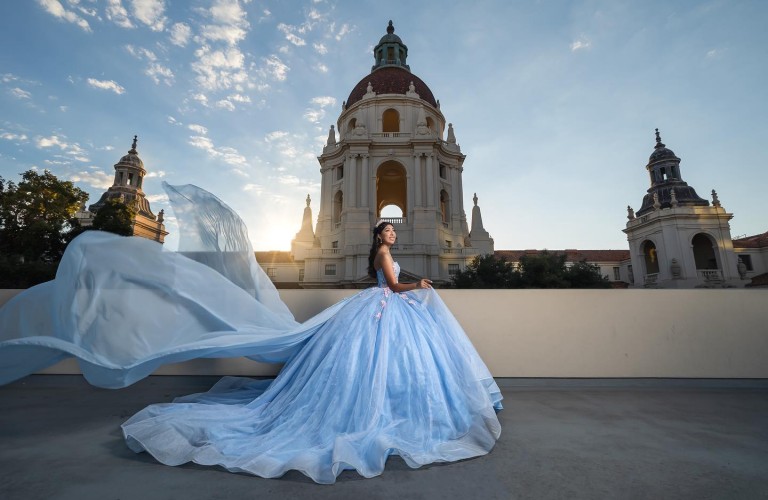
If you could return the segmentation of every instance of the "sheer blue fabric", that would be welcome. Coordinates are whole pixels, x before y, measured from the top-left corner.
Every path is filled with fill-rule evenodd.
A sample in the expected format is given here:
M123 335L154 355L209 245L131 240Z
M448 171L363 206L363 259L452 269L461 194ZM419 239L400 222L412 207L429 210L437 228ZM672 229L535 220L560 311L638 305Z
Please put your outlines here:
M55 280L21 293L0 310L0 382L8 382L69 356L76 356L87 381L102 387L123 387L147 375L162 364L200 357L250 356L254 359L287 362L276 379L268 381L226 377L207 392L147 407L122 425L127 445L136 452L147 451L165 465L193 462L274 478L295 469L321 483L333 483L341 470L354 469L367 478L382 473L388 455L400 455L411 468L434 462L459 460L488 453L501 434L495 410L502 408L500 390L462 329L434 289L394 294L378 271L377 285L342 301L300 325L293 318L253 258L244 225L230 209L211 194L192 186L166 187L182 226L181 253L164 251L160 244L139 238L124 238L93 231L78 237L67 250Z

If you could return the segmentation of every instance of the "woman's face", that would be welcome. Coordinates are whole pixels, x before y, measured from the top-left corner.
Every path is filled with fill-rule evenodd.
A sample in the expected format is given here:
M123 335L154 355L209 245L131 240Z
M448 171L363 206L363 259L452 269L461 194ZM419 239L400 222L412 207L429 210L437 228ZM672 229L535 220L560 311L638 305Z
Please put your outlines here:
M384 227L385 228L381 231L380 236L383 244L390 246L394 245L396 238L396 231L392 225L389 224Z

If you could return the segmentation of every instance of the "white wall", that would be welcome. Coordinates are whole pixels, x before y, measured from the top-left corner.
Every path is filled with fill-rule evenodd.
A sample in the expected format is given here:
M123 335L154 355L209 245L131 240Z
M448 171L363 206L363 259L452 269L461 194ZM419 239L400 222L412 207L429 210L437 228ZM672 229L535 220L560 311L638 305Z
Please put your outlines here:
M439 290L441 296L460 322L494 375L498 377L641 377L768 378L768 290L698 290ZM261 375L276 373L277 367L255 363L245 359L197 360L163 367L158 374L228 374ZM347 290L280 290L281 295L299 320L303 320L355 291ZM48 369L44 373L77 373L77 366L71 359ZM0 304L16 292L0 290Z

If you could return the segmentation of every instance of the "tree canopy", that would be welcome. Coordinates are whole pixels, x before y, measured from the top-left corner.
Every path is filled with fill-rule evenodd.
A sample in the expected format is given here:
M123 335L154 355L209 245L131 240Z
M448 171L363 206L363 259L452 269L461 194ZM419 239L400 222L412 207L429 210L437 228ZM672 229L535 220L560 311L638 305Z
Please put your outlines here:
M452 279L453 285L457 288L611 288L607 277L602 277L598 266L582 261L567 265L565 255L544 250L537 254L521 256L517 269L503 257L497 257L491 254L477 256L468 266L466 270L456 273Z
M28 262L32 261L53 262L60 259L69 240L69 233L80 226L74 217L77 211L88 199L88 194L69 181L61 181L47 169L42 174L35 170L28 170L22 174L22 180L17 184L0 177L0 252L5 256Z
M106 201L96 214L93 220L92 227L93 229L111 232L123 236L131 236L133 233L133 222L136 215L137 211L133 204L126 204L114 198L106 200Z

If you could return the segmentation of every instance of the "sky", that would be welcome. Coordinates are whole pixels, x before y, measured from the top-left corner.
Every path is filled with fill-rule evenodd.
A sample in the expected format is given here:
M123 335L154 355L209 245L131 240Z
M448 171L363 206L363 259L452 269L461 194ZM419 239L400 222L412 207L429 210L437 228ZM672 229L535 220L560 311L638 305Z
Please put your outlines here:
M534 1L478 0L474 2L334 0L12 0L0 4L0 177L18 182L23 171L47 169L90 193L91 204L112 184L115 163L129 150L134 135L138 135L138 151L148 172L143 186L154 212L166 209L167 246L175 248L174 219L160 183L195 184L214 193L244 218L255 250L287 250L300 226L307 193L311 195L314 218L319 207L320 175L317 157L353 86L371 71L374 48L390 20L407 47L409 68L431 88L466 157L463 167L464 208L470 218L473 192L478 194L484 225L494 239L496 249L626 249L626 206L638 209L650 182L645 168L659 127L663 142L681 158L681 177L707 200L713 188L732 218L730 231L734 237L768 231L765 195L768 179L768 3L761 0Z

